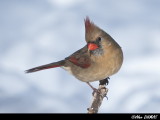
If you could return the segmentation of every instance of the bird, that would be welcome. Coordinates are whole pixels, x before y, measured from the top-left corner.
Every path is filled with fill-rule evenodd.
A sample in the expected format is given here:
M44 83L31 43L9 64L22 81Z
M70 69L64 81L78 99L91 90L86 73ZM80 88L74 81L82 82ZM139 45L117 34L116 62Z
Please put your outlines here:
M90 82L99 81L101 85L102 84L108 84L108 81L109 77L113 75L119 71L122 65L123 61L123 53L122 49L118 43L107 33L99 27L87 16L84 20L85 30L85 38L86 44L85 46L64 59L57 62L53 62L45 65L43 65L29 69L24 72L29 73L30 73L39 71L52 68L60 67L71 73L74 77L83 82L86 82L93 90L95 89L90 83Z

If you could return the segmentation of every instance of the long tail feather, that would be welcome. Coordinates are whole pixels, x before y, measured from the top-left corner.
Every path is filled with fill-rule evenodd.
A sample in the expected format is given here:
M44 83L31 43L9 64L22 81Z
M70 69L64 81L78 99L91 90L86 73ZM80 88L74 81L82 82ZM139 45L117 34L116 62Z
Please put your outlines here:
M26 70L25 73L29 73L36 72L42 70L53 68L63 66L65 62L64 60L61 61L52 63L40 66Z

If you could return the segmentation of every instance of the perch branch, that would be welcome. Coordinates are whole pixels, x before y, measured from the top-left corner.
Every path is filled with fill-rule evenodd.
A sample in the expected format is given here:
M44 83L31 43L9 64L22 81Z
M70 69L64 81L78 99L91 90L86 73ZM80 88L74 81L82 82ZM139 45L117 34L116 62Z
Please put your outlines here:
M92 104L91 102L91 107L87 109L89 114L98 113L98 111L102 103L104 97L106 97L108 90L108 88L106 88L106 84L100 84L98 90L97 91L93 93Z

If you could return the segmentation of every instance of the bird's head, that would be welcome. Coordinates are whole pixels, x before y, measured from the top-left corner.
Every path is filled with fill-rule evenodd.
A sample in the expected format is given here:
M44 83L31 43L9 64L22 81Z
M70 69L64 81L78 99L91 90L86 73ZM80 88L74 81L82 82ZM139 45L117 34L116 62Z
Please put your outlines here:
M112 41L114 41L111 37L110 35L109 35L104 31L97 26L91 21L90 21L89 17L86 17L85 21L84 19L85 25L85 39L87 43L87 46L89 51L93 51L101 49L103 50L103 49L108 47L106 46L110 46Z

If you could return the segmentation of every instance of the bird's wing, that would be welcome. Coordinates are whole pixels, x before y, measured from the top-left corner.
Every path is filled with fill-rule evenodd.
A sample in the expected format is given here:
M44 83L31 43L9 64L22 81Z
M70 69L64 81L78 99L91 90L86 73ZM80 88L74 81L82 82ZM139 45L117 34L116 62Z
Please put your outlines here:
M91 64L91 60L89 55L88 52L87 46L86 46L81 49L77 51L70 56L66 58L68 60L73 63L73 64L78 66L82 68L88 68Z

